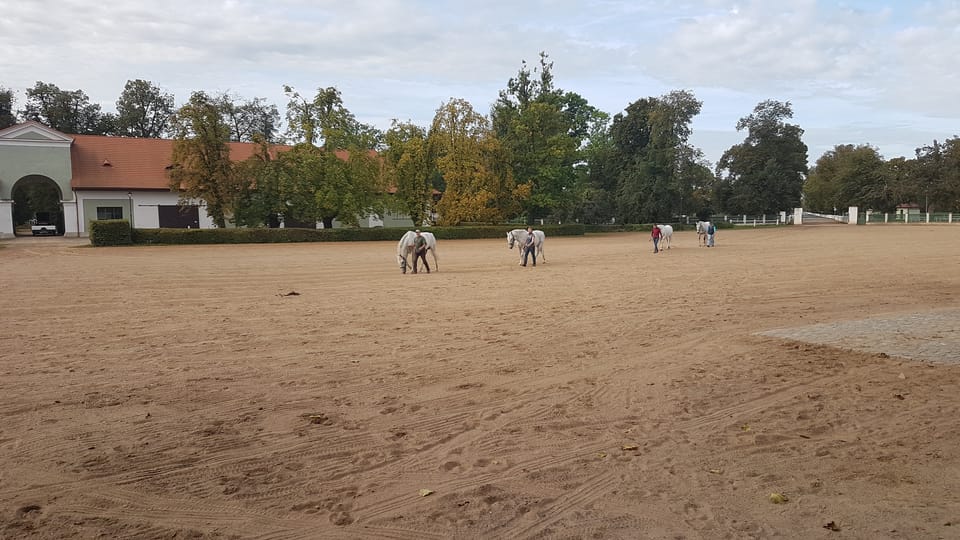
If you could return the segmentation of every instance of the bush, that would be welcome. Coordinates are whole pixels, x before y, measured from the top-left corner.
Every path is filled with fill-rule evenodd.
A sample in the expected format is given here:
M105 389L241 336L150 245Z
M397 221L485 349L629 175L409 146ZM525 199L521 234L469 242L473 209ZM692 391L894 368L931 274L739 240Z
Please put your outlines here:
M97 220L91 221L89 235L92 246L106 246L129 245L133 243L132 239L130 222L127 220Z
M227 228L225 229L135 229L132 238L134 244L227 244L260 243L325 242L356 241L397 241L409 228L357 228L311 229L288 228L280 229L258 228ZM486 225L467 227L433 227L421 229L434 233L438 239L458 239L505 238L506 233L516 227L510 225L490 226ZM584 226L580 224L569 224L565 225L546 225L538 228L550 236L571 236L584 234Z

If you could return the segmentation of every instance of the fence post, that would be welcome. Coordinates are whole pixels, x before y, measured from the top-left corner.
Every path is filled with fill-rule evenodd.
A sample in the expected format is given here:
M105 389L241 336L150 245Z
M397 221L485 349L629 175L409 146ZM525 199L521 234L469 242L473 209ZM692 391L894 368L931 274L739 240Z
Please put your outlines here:
M743 215L742 218L742 223L745 224L746 224L747 220L747 216L745 215Z
M930 214L928 211L926 214L926 223L930 223Z
M952 212L948 214L948 223L952 223L952 218L953 214Z
M764 213L762 216L762 224L765 225L766 223L766 217Z

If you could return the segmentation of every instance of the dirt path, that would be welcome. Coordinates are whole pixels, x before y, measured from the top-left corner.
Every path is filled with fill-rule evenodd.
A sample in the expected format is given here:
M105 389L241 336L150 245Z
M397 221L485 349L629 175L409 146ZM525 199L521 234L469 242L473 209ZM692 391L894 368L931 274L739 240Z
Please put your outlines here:
M548 263L521 269L503 241L440 241L440 273L402 276L393 259L394 243L98 248L11 241L0 252L0 538L383 538L956 538L960 529L960 365L938 365L757 335L765 330L960 307L957 227L917 226L805 227L719 232L716 249L698 248L694 233L675 233L673 250L656 256L643 233L547 239ZM780 506L769 502L771 492L790 499Z

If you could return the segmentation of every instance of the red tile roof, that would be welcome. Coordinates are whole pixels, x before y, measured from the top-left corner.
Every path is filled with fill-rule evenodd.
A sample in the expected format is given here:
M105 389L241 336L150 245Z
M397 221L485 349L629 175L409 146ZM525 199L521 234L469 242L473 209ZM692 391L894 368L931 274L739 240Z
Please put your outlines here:
M118 137L87 135L71 135L74 139L71 149L72 173L71 185L73 189L170 190L170 180L167 169L171 164L173 140ZM231 160L244 161L258 150L258 145L251 143L234 143L229 143ZM280 150L287 150L289 146L274 146Z

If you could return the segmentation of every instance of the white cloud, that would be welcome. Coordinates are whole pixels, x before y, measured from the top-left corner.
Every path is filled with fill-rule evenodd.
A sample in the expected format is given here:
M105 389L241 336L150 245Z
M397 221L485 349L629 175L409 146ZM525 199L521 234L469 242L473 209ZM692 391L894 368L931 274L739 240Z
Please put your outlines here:
M339 86L348 107L362 120L386 127L392 117L428 124L442 100L463 96L484 113L523 59L535 65L539 50L550 53L558 86L581 93L595 105L614 114L634 100L680 88L692 89L705 104L694 128L706 132L702 140L739 142L735 122L765 98L794 102L797 120L811 136L877 137L864 143L921 135L925 138L903 142L911 147L927 143L929 135L956 125L960 118L959 79L952 67L960 53L960 7L952 0L920 4L903 1L845 0L839 3L810 0L560 0L457 2L418 0L278 0L266 3L249 0L138 2L118 0L33 0L6 3L0 23L0 84L21 91L40 80L68 89L81 89L109 110L129 78L145 78L175 93L182 103L192 90L231 91L248 97L263 96L284 108L281 84L292 84L307 95L319 86ZM725 148L706 149L709 159L716 160ZM865 120L874 128L858 131L851 127ZM899 129L912 122L914 131Z

